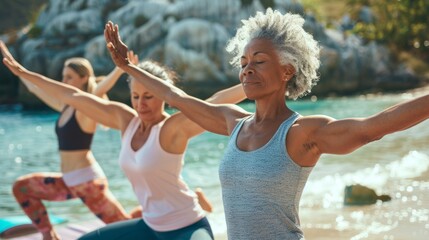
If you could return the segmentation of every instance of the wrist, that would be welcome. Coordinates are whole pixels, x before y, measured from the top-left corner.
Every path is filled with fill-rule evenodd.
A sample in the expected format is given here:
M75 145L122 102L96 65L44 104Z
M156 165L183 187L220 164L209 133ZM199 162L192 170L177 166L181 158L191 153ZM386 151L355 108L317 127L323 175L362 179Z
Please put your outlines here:
M121 74L124 73L124 70L117 66L115 66L114 71L115 71Z
M131 67L135 66L131 63L126 63L128 64L125 64L120 67L122 71L126 73L127 72L131 69L133 68Z

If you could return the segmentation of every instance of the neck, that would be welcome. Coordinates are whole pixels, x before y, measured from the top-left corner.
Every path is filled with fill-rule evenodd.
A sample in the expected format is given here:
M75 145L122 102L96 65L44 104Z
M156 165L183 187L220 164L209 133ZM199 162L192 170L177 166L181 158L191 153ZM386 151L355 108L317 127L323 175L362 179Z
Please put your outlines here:
M149 129L155 125L159 123L169 117L170 116L166 113L164 112L158 117L153 118L155 119L145 121L145 120L140 119L140 125L138 131L143 132Z
M275 99L264 99L256 100L255 103L256 107L255 116L254 118L256 123L258 123L268 121L277 120L281 118L288 117L293 112L287 106L283 95L281 98Z

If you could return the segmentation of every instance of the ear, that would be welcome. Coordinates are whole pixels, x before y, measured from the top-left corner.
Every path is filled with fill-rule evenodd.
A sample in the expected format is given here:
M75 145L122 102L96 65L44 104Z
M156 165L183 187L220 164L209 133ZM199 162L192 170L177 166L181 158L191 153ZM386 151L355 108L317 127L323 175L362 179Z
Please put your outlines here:
M294 67L290 64L287 64L283 66L283 78L281 78L285 81L288 81L295 75L296 71Z

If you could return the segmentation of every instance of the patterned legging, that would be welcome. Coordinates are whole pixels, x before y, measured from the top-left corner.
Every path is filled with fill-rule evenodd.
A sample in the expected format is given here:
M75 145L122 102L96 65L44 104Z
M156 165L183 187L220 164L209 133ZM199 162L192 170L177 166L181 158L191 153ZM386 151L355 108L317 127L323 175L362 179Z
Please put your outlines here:
M108 188L108 183L105 178L97 179L71 187L66 186L63 180L61 173L33 173L19 178L13 185L13 194L23 210L37 228L42 232L50 231L52 227L48 217L47 211L41 200L56 201L63 201L75 198L80 198L85 205L100 219L106 224L131 218L112 194Z

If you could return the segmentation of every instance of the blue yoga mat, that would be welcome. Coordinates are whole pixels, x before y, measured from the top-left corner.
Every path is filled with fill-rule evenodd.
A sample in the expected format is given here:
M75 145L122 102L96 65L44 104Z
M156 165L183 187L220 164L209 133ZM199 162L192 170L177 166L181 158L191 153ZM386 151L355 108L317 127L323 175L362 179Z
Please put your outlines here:
M19 232L30 232L33 228L35 231L35 227L32 224L30 219L26 216L9 216L7 217L1 217L0 220L0 236L6 236L18 234L19 236ZM63 223L67 221L65 218L50 214L49 217L52 225L57 224Z

